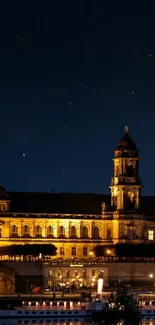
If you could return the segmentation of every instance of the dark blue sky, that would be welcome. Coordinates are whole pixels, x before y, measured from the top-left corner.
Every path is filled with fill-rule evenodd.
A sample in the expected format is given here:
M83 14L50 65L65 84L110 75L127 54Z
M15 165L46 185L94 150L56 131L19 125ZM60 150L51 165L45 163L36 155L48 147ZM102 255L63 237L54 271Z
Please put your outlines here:
M108 193L108 188L113 171L112 166L113 150L124 132L124 125L128 125L130 133L140 150L140 175L143 180L144 188L143 193L149 195L155 195L154 185L155 179L154 173L155 157L155 10L154 1L122 0L124 1L76 0L60 1L42 0L21 1L2 1L0 15L0 114L1 123L0 132L0 182L5 188L28 191L48 191L83 192Z

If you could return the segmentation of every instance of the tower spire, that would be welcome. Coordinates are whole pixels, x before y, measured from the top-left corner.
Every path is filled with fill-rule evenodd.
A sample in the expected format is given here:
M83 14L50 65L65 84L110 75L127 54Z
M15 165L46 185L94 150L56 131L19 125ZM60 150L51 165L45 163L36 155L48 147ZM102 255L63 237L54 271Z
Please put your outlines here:
M129 130L128 126L125 126L125 132L126 134L130 131Z

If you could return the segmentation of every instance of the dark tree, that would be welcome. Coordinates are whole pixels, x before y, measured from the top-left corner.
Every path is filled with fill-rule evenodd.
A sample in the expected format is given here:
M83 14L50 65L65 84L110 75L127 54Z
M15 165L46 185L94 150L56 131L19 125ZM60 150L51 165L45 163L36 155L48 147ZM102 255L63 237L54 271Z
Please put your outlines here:
M36 257L40 255L38 254L42 254L44 256L52 256L56 255L56 248L54 245L44 244L38 244L40 245L34 244L17 245L19 244L15 245L5 246L0 247L0 255L2 256L7 255L7 256L16 258L16 256L32 256Z

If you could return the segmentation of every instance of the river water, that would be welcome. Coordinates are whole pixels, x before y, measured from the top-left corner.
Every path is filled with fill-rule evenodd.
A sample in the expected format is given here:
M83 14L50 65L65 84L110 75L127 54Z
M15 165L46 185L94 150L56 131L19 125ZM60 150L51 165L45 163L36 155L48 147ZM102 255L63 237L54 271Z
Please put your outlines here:
M79 319L70 319L66 320L62 319L58 319L58 318L54 320L46 319L38 319L40 318L34 319L13 319L9 318L11 319L0 319L0 325L94 325L101 324L96 322L88 321L86 320L81 318ZM144 319L143 319L138 322L135 320L136 321L131 323L134 325L155 325L155 318L146 318ZM113 324L109 323L109 325L131 325L130 319L129 321L124 323L123 321L118 322ZM108 324L107 322L106 325Z

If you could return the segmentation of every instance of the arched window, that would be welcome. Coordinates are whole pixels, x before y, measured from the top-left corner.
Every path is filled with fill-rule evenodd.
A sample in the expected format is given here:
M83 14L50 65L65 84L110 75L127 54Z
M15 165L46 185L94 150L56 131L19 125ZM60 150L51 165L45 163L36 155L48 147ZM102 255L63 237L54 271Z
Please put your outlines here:
M29 237L30 235L30 227L28 225L24 225L23 230L23 236L25 237Z
M42 230L41 225L40 227L39 225L35 227L35 237L42 237Z
M92 234L92 236L95 240L95 238L99 238L100 237L99 234L99 229L96 225L93 229Z
M16 237L18 236L18 227L16 225L12 225L11 230L11 236Z
M83 228L82 226L81 237L84 238L88 238L88 229L85 225Z
M48 226L47 229L47 237L54 237L54 233L53 228L52 226Z
M76 228L77 227L73 226L72 225L70 234L71 238L76 238L77 237L77 233Z
M64 226L60 226L58 230L58 237L61 238L65 238L65 227Z

